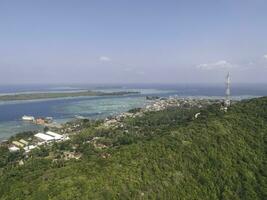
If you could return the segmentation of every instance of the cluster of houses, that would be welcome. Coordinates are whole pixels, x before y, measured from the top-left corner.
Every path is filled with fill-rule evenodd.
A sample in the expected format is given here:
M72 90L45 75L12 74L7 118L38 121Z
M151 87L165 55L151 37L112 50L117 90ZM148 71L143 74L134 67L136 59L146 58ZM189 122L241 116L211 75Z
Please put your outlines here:
M179 107L180 105L179 101L176 100L178 99L173 98L170 98L166 99L160 99L156 101L155 101L151 104L147 105L144 110L144 112L148 112L159 111L163 110L169 107Z
M144 110L144 112L159 111L164 110L168 108L174 107L189 108L196 107L200 108L204 106L206 106L212 104L216 102L220 102L220 100L206 99L185 98L184 98L171 97L169 98L165 98L155 101L151 104L147 105Z
M39 146L52 143L54 142L58 142L67 140L70 138L66 135L62 135L51 131L48 131L44 133L39 133L35 134L33 138L29 138L28 140L21 139L17 141L12 141L12 143L9 147L9 151L12 152L14 152L22 150L22 149L27 153L36 148Z
M127 118L127 117L131 118L140 117L144 115L144 113L149 112L155 112L164 110L168 108L176 108L174 107L187 108L197 107L199 108L212 104L220 100L199 99L185 98L181 98L171 97L169 98L162 98L151 101L150 103L143 108L136 112L135 113L125 112L113 117L106 118L104 122L103 126L107 128L114 128L123 127L123 122L122 124L123 119ZM195 118L197 118L199 114L196 114Z
M67 134L72 133L76 132L74 133L79 133L83 130L84 126L84 121L79 119L76 119L78 120L68 122L63 125L60 129L59 132L62 134Z
M200 108L217 102L221 100L196 99L169 97L171 98L162 98L156 99L147 104L144 108L142 108L135 112L125 112L115 116L107 118L104 121L103 126L107 128L123 128L124 125L123 120L126 118L134 118L143 116L147 112L155 112L167 109L168 108L172 108L176 107L185 108L197 107ZM28 152L37 147L41 145L67 140L69 139L69 133L80 133L83 129L83 120L79 120L74 122L68 122L58 130L60 134L50 131L43 133L39 133L35 134L33 138L29 138L28 141L21 139L17 141L13 141L9 148L10 152L14 152L23 149ZM23 116L23 120L32 121L38 121L34 117L30 116ZM196 113L194 117L197 118L201 113ZM45 120L53 120L49 118Z

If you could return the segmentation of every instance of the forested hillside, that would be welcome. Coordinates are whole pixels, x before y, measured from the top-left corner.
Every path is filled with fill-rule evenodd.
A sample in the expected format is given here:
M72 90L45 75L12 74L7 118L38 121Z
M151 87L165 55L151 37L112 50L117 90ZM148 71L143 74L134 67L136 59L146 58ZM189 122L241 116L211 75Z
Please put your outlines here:
M75 136L69 141L34 151L23 165L16 164L16 157L24 156L11 154L4 148L0 148L0 199L11 200L15 199L62 200L115 199L144 199L219 200L248 200L267 199L267 165L266 161L267 143L267 97L237 102L227 112L221 111L219 105L211 105L207 108L178 109L179 108L147 113L143 117L126 119L123 127L109 129L101 127L101 122L89 123L87 129ZM68 160L60 159L60 153L65 150L74 151L82 155L79 160L73 159ZM89 140L97 137L103 148L96 148ZM196 112L200 112L199 118L194 118Z

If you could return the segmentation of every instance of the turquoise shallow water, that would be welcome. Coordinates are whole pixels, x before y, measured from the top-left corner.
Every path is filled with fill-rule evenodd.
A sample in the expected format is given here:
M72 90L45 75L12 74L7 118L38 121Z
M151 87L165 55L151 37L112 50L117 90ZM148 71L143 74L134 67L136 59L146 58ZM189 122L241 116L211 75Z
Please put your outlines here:
M145 90L137 90L142 93L137 95L117 96L97 97L85 97L69 98L55 99L41 100L27 101L5 102L0 103L0 139L5 139L19 132L31 130L42 130L42 126L37 126L30 123L24 122L20 120L23 115L32 115L36 117L45 117L49 116L53 117L56 122L63 123L72 119L77 115L86 117L92 119L99 119L104 118L111 115L115 115L119 113L127 111L132 108L140 107L144 106L147 102L145 98L146 95L156 94L167 95L171 93L171 91L165 91L147 89ZM117 91L115 90L109 90L110 91Z
M41 126L35 125L28 123L20 121L10 121L6 122L1 122L0 125L0 140L6 139L11 136L15 134L16 133L27 131L36 130L43 130L43 128Z

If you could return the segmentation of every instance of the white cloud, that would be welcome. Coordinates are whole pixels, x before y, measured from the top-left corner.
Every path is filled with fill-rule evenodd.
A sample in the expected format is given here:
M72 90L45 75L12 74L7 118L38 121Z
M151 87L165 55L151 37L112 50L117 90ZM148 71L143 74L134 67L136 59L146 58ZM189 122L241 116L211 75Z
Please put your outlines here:
M222 69L229 69L234 67L236 66L224 60L222 60L212 63L201 64L196 66L198 68L203 70L207 70Z
M263 58L267 59L267 55L266 53L263 57Z
M111 60L111 58L106 56L100 56L99 59L100 61L105 62L110 62Z

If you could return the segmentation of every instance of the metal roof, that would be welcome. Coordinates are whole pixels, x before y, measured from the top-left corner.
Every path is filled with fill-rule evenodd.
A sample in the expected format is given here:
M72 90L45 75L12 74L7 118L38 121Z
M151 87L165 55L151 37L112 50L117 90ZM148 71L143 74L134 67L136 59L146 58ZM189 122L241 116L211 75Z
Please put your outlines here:
M57 140L62 138L63 136L54 132L48 131L47 130L46 134L51 136L55 138Z
M43 140L48 141L54 140L55 138L49 135L42 133L38 133L34 135L36 137Z

